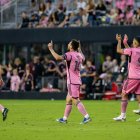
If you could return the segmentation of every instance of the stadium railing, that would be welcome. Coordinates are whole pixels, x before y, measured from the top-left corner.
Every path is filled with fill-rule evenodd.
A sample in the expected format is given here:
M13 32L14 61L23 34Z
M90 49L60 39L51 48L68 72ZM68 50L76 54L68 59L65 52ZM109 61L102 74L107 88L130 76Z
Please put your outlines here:
M15 27L17 23L17 5L18 1L16 0L12 0L2 6L0 8L0 28L4 28L4 27L8 28Z

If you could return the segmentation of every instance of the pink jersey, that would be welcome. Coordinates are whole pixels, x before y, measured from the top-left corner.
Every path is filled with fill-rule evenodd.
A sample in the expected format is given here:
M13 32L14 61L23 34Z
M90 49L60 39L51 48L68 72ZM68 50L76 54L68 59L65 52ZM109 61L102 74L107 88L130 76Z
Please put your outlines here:
M20 77L17 75L13 75L11 78L11 90L14 91L18 91L20 82Z
M140 79L140 47L138 48L130 48L124 49L124 50L123 54L126 55L128 55L130 57L130 61L128 67L128 78L133 79Z
M77 84L81 85L81 80L80 71L80 67L82 63L82 62L84 59L82 55L78 52L72 51L73 52L68 52L64 54L64 58L66 61L67 77L67 84Z
M127 0L127 5L130 6L134 6L135 1L133 0Z

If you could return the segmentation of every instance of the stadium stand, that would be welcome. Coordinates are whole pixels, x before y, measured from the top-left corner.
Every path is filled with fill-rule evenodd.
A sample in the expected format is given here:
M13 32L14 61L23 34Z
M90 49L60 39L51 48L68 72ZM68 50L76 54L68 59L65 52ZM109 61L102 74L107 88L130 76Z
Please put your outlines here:
M16 28L16 30L22 30L26 32L23 28L31 29L35 33L36 27L37 30L49 28L59 28L62 30L66 28L71 28L76 27L82 29L89 28L125 26L140 26L140 13L139 2L132 0L86 0L44 0L29 0L21 1L17 1L17 12L16 16L15 25L9 27ZM66 78L65 63L56 63L48 53L46 49L46 44L40 44L32 42L30 46L31 50L28 46L27 49L24 53L24 49L16 49L13 53L14 55L11 54L11 49L9 46L9 50L4 50L10 52L5 58L9 61L2 60L3 54L1 58L2 75L5 82L5 86L0 90L7 91L11 91L15 92L22 91L38 91L55 92L66 91L66 85L65 76ZM127 59L124 55L115 57L113 53L114 49L113 48L111 54L104 49L102 49L103 54L98 57L102 62L98 63L94 59L96 59L94 56L97 48L92 44L91 46L88 39L88 45L85 45L83 49L87 58L86 62L82 66L81 72L83 84L81 87L81 92L80 97L84 99L116 99L120 97L119 94L121 91L122 82L125 78L127 74ZM1 7L5 6L9 1L7 0L1 0ZM26 58L26 54L30 53L32 60L23 58L24 54ZM59 52L63 53L65 49L60 50L59 44L55 46ZM14 82L18 84L13 91L12 84L15 85ZM2 26L3 23L1 22L0 28L4 28L7 26ZM95 48L91 52L91 47ZM16 55L15 56L16 52L21 54ZM16 74L15 69L18 69L17 73ZM110 31L114 33L114 29ZM66 43L66 40L62 42ZM12 78L14 74L15 78ZM11 23L7 25L8 27ZM3 53L0 51L1 55ZM100 53L100 50L97 51ZM111 47L115 45L113 44ZM23 48L27 45L23 46ZM107 52L106 54L103 52ZM20 80L16 81L20 78Z

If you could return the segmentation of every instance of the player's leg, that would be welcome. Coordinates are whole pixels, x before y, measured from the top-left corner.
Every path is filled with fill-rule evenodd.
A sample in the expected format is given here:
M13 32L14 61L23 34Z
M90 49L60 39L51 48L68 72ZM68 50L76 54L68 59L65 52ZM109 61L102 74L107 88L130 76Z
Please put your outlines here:
M0 103L0 110L2 113L3 117L3 121L5 121L7 117L8 109L3 107Z
M75 106L76 104L76 106L79 111L84 117L84 121L81 123L86 123L90 121L91 120L88 113L87 112L83 104L80 100L79 97L80 89L80 85L71 85L70 89L71 87L72 100L74 104Z
M85 108L85 107L82 102L81 102L79 98L72 97L73 103L77 108L79 111L84 117L83 121L79 124L84 124L89 122L90 120L91 122L91 119Z
M137 98L139 106L139 112L140 110L140 81L138 79L138 85L136 91ZM136 120L136 121L140 121L140 118ZM136 113L140 115L140 112Z
M136 113L135 111L135 113L140 115L140 95L137 95L137 99L139 104L139 111L138 109ZM136 120L136 121L140 121L140 118Z
M140 115L140 95L138 94L135 96L137 97L138 105L138 109L137 110L133 110L133 112Z
M122 93L121 106L121 112L120 116L113 118L115 121L124 121L126 118L126 111L128 103L128 95L124 93Z
M66 98L66 105L64 113L64 115L63 119L66 120L67 120L67 119L69 116L71 112L72 108L72 97L68 94Z
M119 117L113 118L114 120L119 121L124 121L126 118L126 110L128 102L128 94L130 93L134 93L139 94L140 92L139 84L140 84L139 80L137 80L127 79L124 83L122 91L122 95L121 108L121 115Z
M66 98L66 105L63 118L57 119L58 122L63 123L67 123L67 119L69 116L71 112L72 108L72 99L70 95L68 94Z

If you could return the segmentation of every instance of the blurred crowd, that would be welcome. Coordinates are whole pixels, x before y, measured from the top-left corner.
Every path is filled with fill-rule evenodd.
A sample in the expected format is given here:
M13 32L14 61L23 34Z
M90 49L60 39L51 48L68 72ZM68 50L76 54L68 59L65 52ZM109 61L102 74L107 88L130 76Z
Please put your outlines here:
M34 56L32 61L29 63L25 63L19 58L15 58L15 60L14 61L10 61L9 64L0 66L0 76L2 76L5 84L4 85L2 89L5 90L10 90L14 92L23 91L32 91L32 90L44 92L55 92L66 91L66 67L65 62L56 62L53 60L49 60L48 57L44 56L45 57ZM110 55L106 56L105 61L102 63L101 70L97 70L96 67L92 61L93 60L86 60L81 67L81 80L82 78L81 94L85 93L85 98L90 98L91 94L98 93L104 93L107 91L111 91L116 93L120 93L123 80L124 80L127 75L127 59L125 55L121 55L119 63L117 59L112 59Z
M9 2L11 1L9 0L0 0L0 6L3 6Z
M14 92L23 91L29 91L33 90L40 91L38 90L45 91L44 88L47 88L46 91L55 91L60 91L58 88L58 79L61 79L65 77L66 75L66 69L64 61L57 64L56 63L56 62L52 60L50 60L46 57L41 58L37 56L34 56L33 60L29 63L25 63L19 58L15 58L12 62L12 60L6 65L0 65L0 77L3 77L4 83L5 83L3 87L1 87L5 90L10 90ZM51 78L48 83L47 80L43 85L43 77ZM57 80L54 80L54 77L57 77Z
M116 25L140 25L140 7L136 7L135 0L54 0L31 0L31 8L27 11L22 12L21 16L22 20L22 23L17 27L22 28L40 28L67 27L89 27L98 26L103 25L101 26Z

